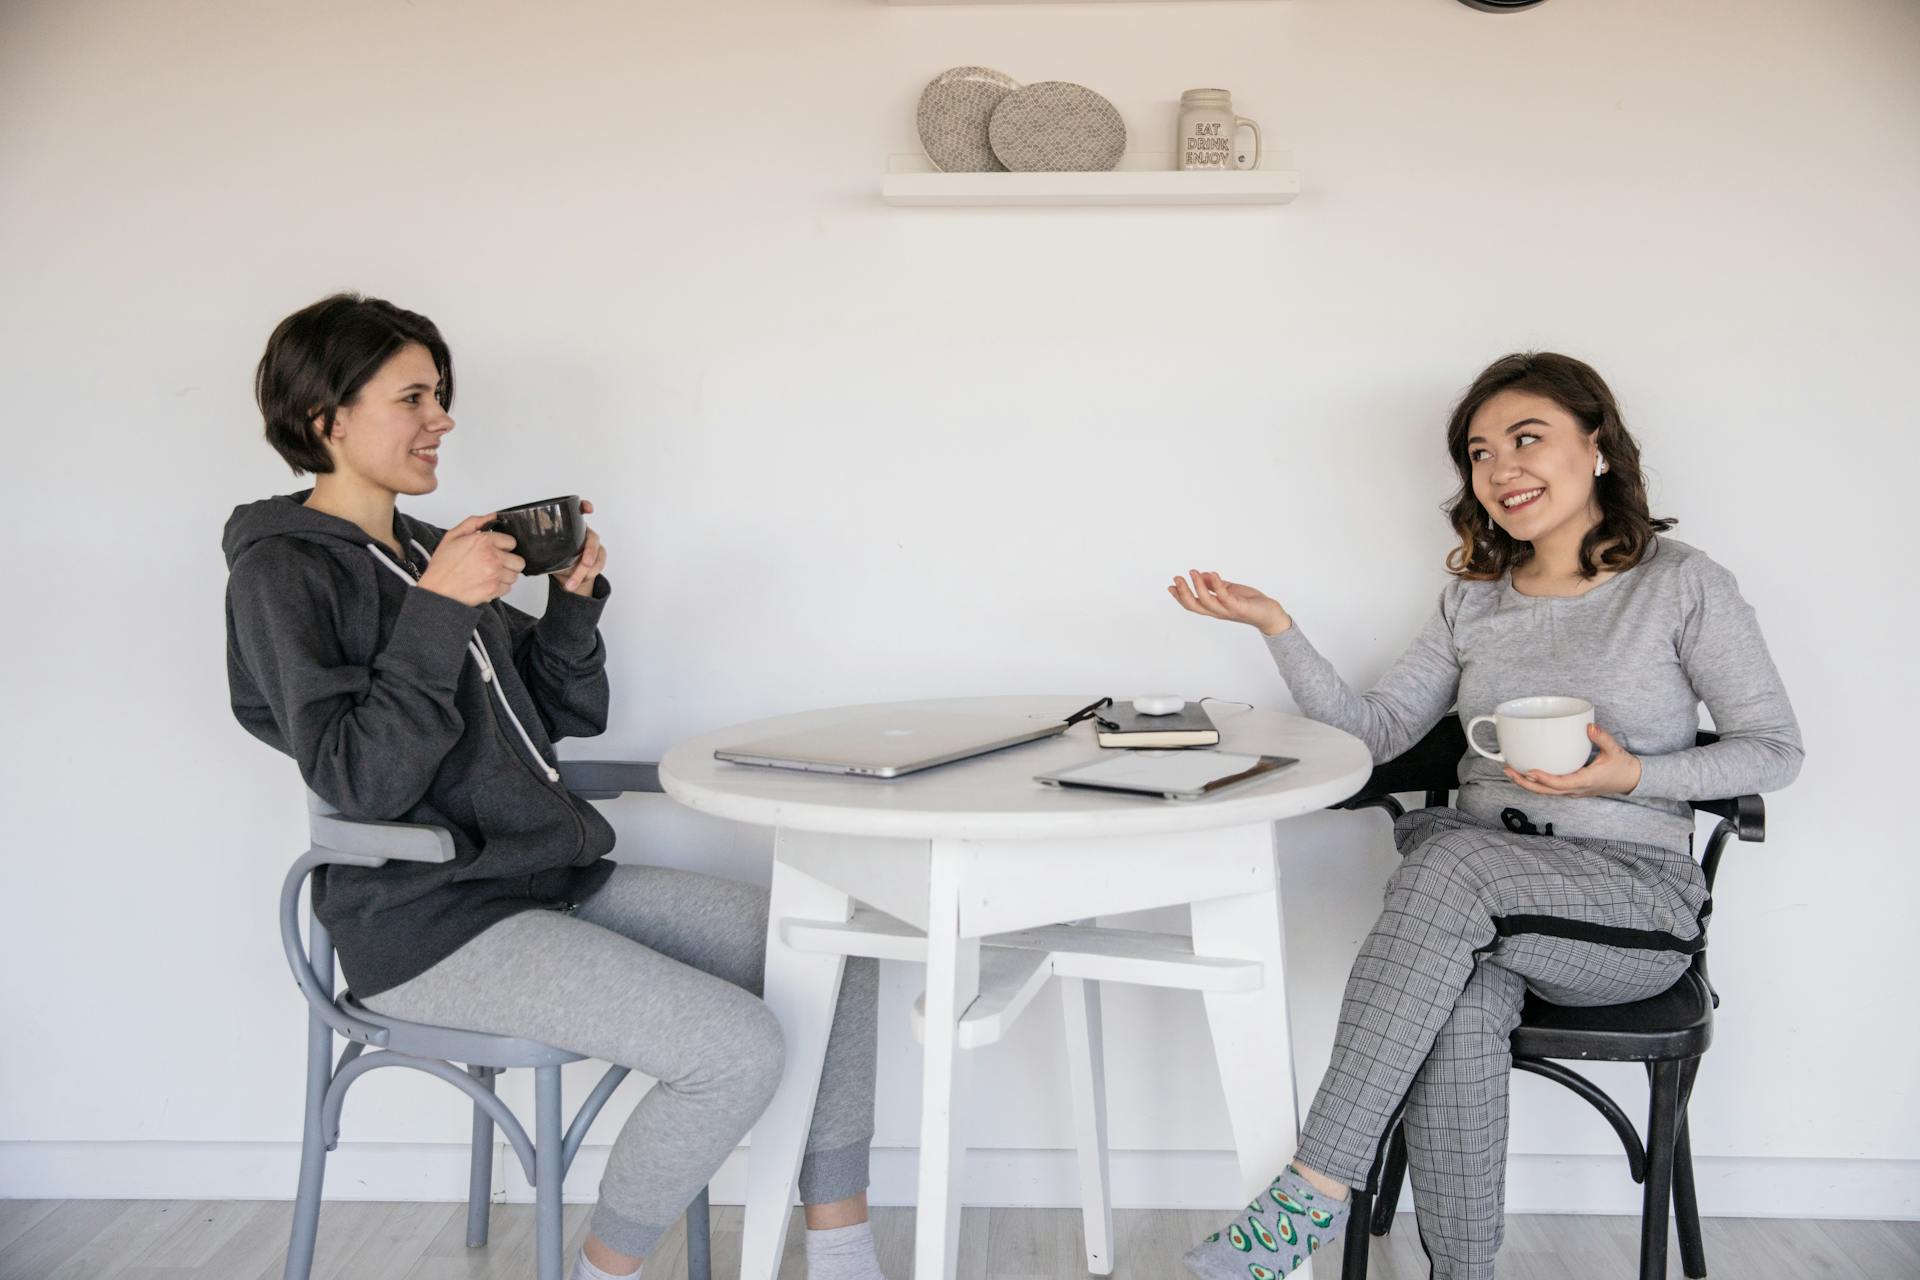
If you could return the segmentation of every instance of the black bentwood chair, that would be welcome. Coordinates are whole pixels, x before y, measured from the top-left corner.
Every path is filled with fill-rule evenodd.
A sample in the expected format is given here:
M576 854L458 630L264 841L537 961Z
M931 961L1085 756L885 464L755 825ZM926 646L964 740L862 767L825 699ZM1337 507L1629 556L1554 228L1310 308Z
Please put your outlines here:
M1672 1204L1685 1274L1695 1280L1706 1276L1691 1157L1687 1107L1700 1060L1711 1043L1713 1012L1720 1000L1707 977L1704 933L1689 969L1663 994L1627 1005L1564 1008L1528 993L1520 1024L1511 1037L1513 1066L1565 1085L1604 1115L1623 1144L1633 1180L1643 1186L1640 1280L1665 1280L1668 1214ZM1457 783L1457 766L1468 749L1458 717L1450 714L1407 753L1376 767L1362 791L1334 808L1353 810L1379 807L1396 819L1405 811L1394 795L1420 792L1427 807L1444 806ZM1365 1186L1353 1192L1342 1273L1346 1280L1365 1280L1368 1262L1368 1231L1380 1237L1390 1231L1406 1171L1407 1149L1402 1124L1405 1100L1390 1122ZM1645 1145L1622 1107L1593 1083L1557 1060L1641 1062L1648 1073L1651 1097ZM1764 841L1764 805L1757 795L1691 802L1694 809L1721 817L1707 843L1702 865L1709 892L1727 839ZM1702 730L1696 744L1713 744L1719 736Z

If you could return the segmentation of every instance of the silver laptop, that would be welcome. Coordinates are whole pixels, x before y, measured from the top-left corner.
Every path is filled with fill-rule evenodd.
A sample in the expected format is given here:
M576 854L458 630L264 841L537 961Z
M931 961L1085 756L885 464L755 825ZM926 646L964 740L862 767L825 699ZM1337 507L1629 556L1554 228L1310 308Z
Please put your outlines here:
M828 773L891 778L1058 734L1068 727L1063 721L927 711L900 711L821 727L817 729L745 743L714 751L717 759L743 764Z

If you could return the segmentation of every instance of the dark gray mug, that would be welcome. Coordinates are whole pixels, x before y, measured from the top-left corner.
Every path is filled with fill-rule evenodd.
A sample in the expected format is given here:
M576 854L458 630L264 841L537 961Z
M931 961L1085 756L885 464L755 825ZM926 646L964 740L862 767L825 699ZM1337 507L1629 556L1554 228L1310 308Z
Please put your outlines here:
M571 566L577 559L586 542L587 529L581 510L581 499L577 494L522 504L498 511L495 519L484 526L487 530L507 533L517 541L513 550L527 562L522 574L529 576L545 574Z

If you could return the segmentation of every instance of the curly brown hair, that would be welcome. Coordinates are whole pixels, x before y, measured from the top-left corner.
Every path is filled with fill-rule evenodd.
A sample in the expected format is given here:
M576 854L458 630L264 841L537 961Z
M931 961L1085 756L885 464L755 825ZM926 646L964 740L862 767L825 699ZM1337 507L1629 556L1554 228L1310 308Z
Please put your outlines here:
M1486 402L1501 391L1514 390L1545 396L1571 415L1594 440L1609 469L1594 482L1602 519L1584 537L1580 551L1580 576L1592 579L1602 567L1615 573L1636 566L1653 546L1656 536L1678 521L1650 516L1638 445L1626 428L1611 389L1594 369L1578 359L1551 352L1512 353L1496 360L1479 375L1454 408L1447 430L1447 450L1461 477L1461 489L1444 507L1461 542L1447 556L1446 566L1455 576L1470 580L1496 580L1532 559L1533 545L1512 538L1493 521L1473 491L1472 464L1467 443L1471 419Z

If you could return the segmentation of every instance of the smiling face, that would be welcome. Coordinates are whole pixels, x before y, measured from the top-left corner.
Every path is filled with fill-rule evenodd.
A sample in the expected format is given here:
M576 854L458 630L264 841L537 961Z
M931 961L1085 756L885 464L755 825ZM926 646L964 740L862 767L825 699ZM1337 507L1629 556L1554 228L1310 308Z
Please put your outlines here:
M1602 517L1596 497L1594 471L1599 453L1593 438L1569 413L1550 398L1531 392L1507 390L1490 397L1471 418L1466 447L1474 495L1496 525L1515 540L1536 544L1574 521L1581 536Z
M351 404L340 407L328 447L337 471L396 494L419 495L433 492L437 485L438 447L455 423L440 401L441 383L434 359L426 347L416 343L403 346L363 385Z

